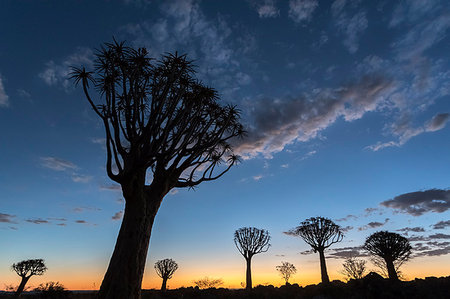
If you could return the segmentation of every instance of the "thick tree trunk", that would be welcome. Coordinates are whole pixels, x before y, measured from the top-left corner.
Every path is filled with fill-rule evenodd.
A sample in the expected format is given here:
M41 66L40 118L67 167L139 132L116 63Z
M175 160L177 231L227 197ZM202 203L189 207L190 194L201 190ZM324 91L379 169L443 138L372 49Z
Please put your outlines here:
M161 289L162 292L166 291L167 279L168 278L163 278Z
M394 266L393 261L389 260L390 259L385 259L386 264L388 273L389 279L394 280L398 280L398 276Z
M98 294L98 299L140 299L141 295L141 287L153 222L162 200L168 190L161 185L155 187L153 184L151 190L144 186L145 176L138 176L126 183L122 183L122 189L126 204L122 223L116 243L109 265Z
M246 258L246 289L250 290L252 289L252 285L251 268L251 256L250 258Z
M321 275L322 283L329 283L329 278L327 272L326 263L325 259L324 252L323 250L319 250L320 264L321 271Z
M29 277L23 276L22 275L22 279L20 284L15 293L15 297L18 298L20 296L24 289L26 284L30 278L30 275Z

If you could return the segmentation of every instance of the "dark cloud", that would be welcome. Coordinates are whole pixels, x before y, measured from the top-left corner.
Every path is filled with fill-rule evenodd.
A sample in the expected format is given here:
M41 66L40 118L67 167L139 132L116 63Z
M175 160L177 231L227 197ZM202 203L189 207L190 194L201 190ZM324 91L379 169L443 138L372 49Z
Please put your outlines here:
M337 222L343 222L351 220L355 220L358 219L358 216L357 216L350 214L345 217L343 218L336 219Z
M397 230L397 231L401 232L405 232L403 233L408 234L410 232L425 232L425 229L422 227L404 227L406 228L398 229Z
M388 223L390 219L388 218L386 218L384 222L370 222L367 224L363 226L358 228L359 231L361 231L369 229L378 228L383 226L387 223Z
M88 223L84 220L76 220L75 223L82 224L86 224Z
M364 251L361 246L358 246L354 247L350 247L336 248L330 249L328 254L327 255L328 257L333 258L339 259L343 259L351 257L364 257L368 256L367 252Z
M82 206L83 207L79 207L73 208L73 212L77 212L77 213L81 212L90 211L101 211L101 209L99 208L94 207L90 207Z
M67 219L65 218L56 218L51 217L47 218L48 220L61 221L67 221Z
M343 232L347 232L353 229L353 226L344 226L346 227L341 227L341 231Z
M112 184L110 185L102 185L100 186L100 190L113 191L120 191L122 190L120 185L116 184Z
M36 224L45 224L49 223L49 221L44 219L38 218L34 219L28 219L25 221L31 223Z
M118 211L120 212L116 212L112 217L112 220L119 220L121 219L123 215L123 211Z
M419 216L423 214L428 212L432 212L441 213L447 211L450 207L450 190L434 189L424 191L420 191L402 194L393 198L393 199L381 202L381 205L405 213L415 216Z
M439 234L434 234L429 236L430 239L450 239L450 235L449 234L437 233Z
M341 118L348 122L359 119L367 112L375 111L386 101L389 94L393 89L394 85L393 81L379 75L366 75L355 83L334 89L315 89L312 94L300 96L295 98L275 99L262 99L253 102L248 106L250 123L248 127L248 136L235 146L235 151L245 158L255 157L260 154L266 157L283 150L286 145L298 141L307 141L318 136L321 131L327 128Z
M450 253L450 242L444 242L428 241L430 242L423 243L419 243L415 244L413 248L414 248L413 253L414 257L433 256L440 256L445 255Z
M438 114L436 115L427 123L426 128L427 131L432 132L440 130L444 128L447 122L450 118L450 114L448 113L441 113L443 114Z
M445 229L445 228L450 226L450 220L446 220L448 221L440 221L433 225L433 229Z
M0 213L0 223L18 223L14 221L14 217L15 218L17 217L14 215L4 213Z

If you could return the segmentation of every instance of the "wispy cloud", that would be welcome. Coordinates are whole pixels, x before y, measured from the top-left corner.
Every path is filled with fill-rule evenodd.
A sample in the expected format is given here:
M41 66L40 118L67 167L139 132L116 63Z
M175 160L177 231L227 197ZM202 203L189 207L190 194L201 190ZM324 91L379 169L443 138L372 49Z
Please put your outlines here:
M256 11L258 14L260 18L271 18L278 17L280 13L280 12L276 5L277 0L250 0L249 2Z
M336 0L332 5L331 11L336 23L336 28L344 35L343 44L351 54L355 53L359 47L359 39L360 37L368 27L368 22L365 11L361 10L350 16L345 8L347 1Z
M101 211L101 209L96 207L82 206L78 207L76 207L72 209L72 211L77 213L91 211Z
M5 88L3 83L3 79L1 75L0 76L0 108L3 107L8 107L9 105L9 97L6 93Z
M17 217L14 215L4 213L0 213L0 223L17 223L14 219Z
M389 96L394 86L393 82L387 78L376 75L366 75L356 82L333 89L317 89L309 94L304 94L295 98L273 99L264 98L251 102L248 129L248 136L236 146L236 151L246 159L261 155L269 159L275 153L282 151L288 145L298 141L305 142L317 137L319 132L329 127L340 117L349 122L359 119L367 112L375 111L389 101Z
M120 185L116 184L113 184L109 185L102 185L98 188L100 188L100 190L105 191L120 191L122 190Z
M112 217L112 220L119 220L121 219L123 215L123 211L118 211L120 212L116 212Z
M71 67L75 66L77 67L81 65L91 68L93 64L93 59L94 55L91 49L79 47L75 52L64 59L59 63L55 63L53 60L46 63L45 69L40 73L38 75L47 85L52 86L62 86L67 91L72 84L68 78L71 71Z
M412 192L403 194L397 196L392 199L384 201L381 204L382 206L393 209L400 212L409 214L415 216L420 216L424 214L429 212L442 213L450 209L450 190L436 189L431 189L429 190Z
M73 170L79 168L75 164L70 161L55 157L42 157L40 158L41 162L41 166L57 171L65 171L71 169Z
M90 181L91 181L92 177L93 176L81 175L77 174L73 174L72 177L71 176L73 182L86 183Z
M378 222L376 221L367 223L367 224L358 228L358 231L363 231L368 229L372 229L381 227L388 223L390 219L388 218L386 218L384 222Z
M35 224L46 224L50 223L49 221L41 218L37 218L33 219L28 219L24 221Z
M450 220L446 220L448 221L440 221L433 225L433 229L444 229L448 227L450 227Z
M318 6L318 1L316 0L290 0L289 3L289 16L293 21L297 23L306 22L310 21L315 10Z

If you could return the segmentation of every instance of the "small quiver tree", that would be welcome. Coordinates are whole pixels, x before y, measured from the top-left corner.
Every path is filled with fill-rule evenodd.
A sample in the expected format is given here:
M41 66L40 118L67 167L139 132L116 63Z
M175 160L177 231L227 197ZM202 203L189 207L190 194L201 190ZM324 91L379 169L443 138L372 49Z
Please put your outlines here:
M223 280L221 279L211 279L209 277L205 277L194 282L194 284L200 289L216 288L221 285L223 285Z
M404 237L396 233L385 231L380 231L368 236L364 244L363 248L373 255L376 261L381 258L385 265L389 279L398 280L398 274L397 272L399 267L410 258L412 248L407 238ZM381 266L379 262L375 262L376 265Z
M339 225L335 224L332 220L322 217L314 217L304 220L300 225L285 234L301 237L314 251L319 253L321 273L322 283L329 283L324 252L328 248L333 244L340 242L343 238L343 234Z
M174 261L171 259L163 259L165 260L160 260L156 262L154 266L157 274L163 279L161 289L164 292L166 290L167 280L172 278L172 277L174 273L178 268L178 264Z
M349 280L350 279L355 279L357 280L363 278L365 274L366 270L366 261L361 259L357 259L353 257L350 257L346 259L342 265L344 269L340 272Z
M288 282L291 276L297 272L297 271L296 267L292 264L288 262L282 262L282 265L276 266L276 270L279 271L280 274L285 281L285 284L288 285Z
M76 84L81 84L86 99L103 124L105 131L106 163L106 171L110 179L120 184L125 202L124 215L113 253L99 291L98 299L140 299L142 281L151 233L154 220L163 198L174 188L193 188L203 182L215 180L219 178L237 163L238 159L229 143L232 138L242 136L244 131L240 121L239 110L234 106L221 104L216 90L205 85L196 79L193 65L184 55L168 54L159 61L150 58L145 48L134 49L121 43L106 43L96 54L94 71L87 71L84 67L74 68L71 77Z
M234 242L238 250L246 260L246 289L252 289L251 264L251 260L254 255L264 252L268 250L270 246L269 242L270 240L270 236L268 231L263 229L259 229L252 227L245 227L239 229L235 231L234 238Z
M43 259L29 259L31 260L26 260L16 263L11 266L11 269L15 272L21 277L21 282L15 293L15 297L19 297L23 291L27 282L32 276L37 275L35 276L43 275L47 268L45 264Z

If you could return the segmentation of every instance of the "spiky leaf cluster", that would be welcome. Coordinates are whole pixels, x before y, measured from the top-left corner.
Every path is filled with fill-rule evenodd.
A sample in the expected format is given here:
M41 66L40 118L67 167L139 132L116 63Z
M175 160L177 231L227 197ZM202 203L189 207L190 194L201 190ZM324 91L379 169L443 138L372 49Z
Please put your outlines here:
M270 236L268 231L263 229L259 229L254 227L244 227L235 231L234 238L234 242L236 246L239 251L246 259L250 259L253 255L264 252L268 250L270 246L269 242L270 240Z
M403 262L409 259L411 252L412 248L408 239L396 233L385 231L380 231L368 236L364 244L363 248L372 254L381 258L392 262L399 261Z
M174 261L171 259L162 259L164 260L160 260L155 263L154 267L158 276L164 279L171 279L174 273L178 268L178 264Z
M26 260L16 263L14 263L11 267L11 269L17 273L20 277L28 278L34 275L43 275L43 274L47 269L47 267L46 267L43 259L29 259L31 260Z

